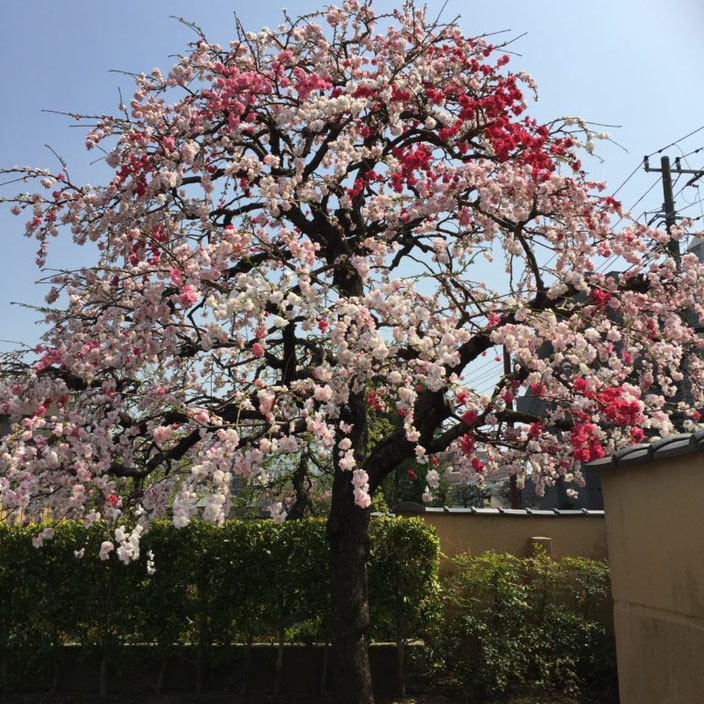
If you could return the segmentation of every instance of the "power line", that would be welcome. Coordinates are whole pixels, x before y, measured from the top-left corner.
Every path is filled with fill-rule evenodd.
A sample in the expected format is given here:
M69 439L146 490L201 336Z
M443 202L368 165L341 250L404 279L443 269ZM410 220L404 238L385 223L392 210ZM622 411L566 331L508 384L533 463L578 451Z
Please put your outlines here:
M644 161L640 161L633 170L616 189L611 195L612 198L616 196L619 191L627 184L640 169ZM555 260L559 253L554 252L552 256L547 260L543 266L547 267ZM633 205L629 211L642 200L652 188L652 187ZM622 216L613 227L615 228L624 218L624 216Z
M476 386L481 383L485 383L489 379L496 375L499 370L498 365L496 368L492 369L485 373L481 375L477 376L473 378L472 375L468 376L466 382L471 384L472 386Z
M596 273L601 273L615 262L619 257L619 255L613 255L605 261L596 269ZM653 189L658 182L656 180L630 207L627 212L631 212ZM613 226L614 230L625 218L624 214ZM636 167L640 169L642 162ZM640 215L636 220L640 219Z
M694 183L697 179L697 177L693 177L695 178L690 179L675 193L675 197L679 196L687 187L692 186L699 188Z
M702 146L689 152L685 154L680 155L679 159L685 159L690 156L694 154L698 153L703 150L704 150L704 146Z
M612 198L616 196L616 195L630 180L640 169L642 165L642 162L639 162L633 170L611 195Z
M661 153L665 150L671 147L701 131L704 130L704 124L698 128L680 138L652 153L648 155L649 157Z
M631 207L630 206L629 212L633 210L653 189L658 183L656 180ZM622 217L621 220L623 219Z
M703 200L704 199L700 199L683 207L678 209L678 212L682 212L690 208L701 204Z
M492 368L479 374L474 373L470 373L465 377L466 382L471 382L475 387L478 383L483 382L487 379L491 378L498 371L499 367L499 363L492 367Z
M497 362L492 356L492 358L488 360L476 367L470 370L470 373L473 374L486 367L497 363Z

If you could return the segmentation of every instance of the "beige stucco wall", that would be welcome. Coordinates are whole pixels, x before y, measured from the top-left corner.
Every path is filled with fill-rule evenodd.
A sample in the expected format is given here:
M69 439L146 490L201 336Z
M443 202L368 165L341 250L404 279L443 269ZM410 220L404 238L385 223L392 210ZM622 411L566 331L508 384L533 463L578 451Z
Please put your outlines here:
M531 538L539 536L551 538L553 557L577 556L603 560L607 555L603 514L579 515L545 515L477 514L453 512L425 512L417 515L437 529L443 554L449 556L462 552L469 552L476 555L490 550L506 552L521 557L531 555Z
M611 571L621 704L701 704L704 700L704 453L696 453L630 467L618 467L604 470L602 476L605 505L606 529Z

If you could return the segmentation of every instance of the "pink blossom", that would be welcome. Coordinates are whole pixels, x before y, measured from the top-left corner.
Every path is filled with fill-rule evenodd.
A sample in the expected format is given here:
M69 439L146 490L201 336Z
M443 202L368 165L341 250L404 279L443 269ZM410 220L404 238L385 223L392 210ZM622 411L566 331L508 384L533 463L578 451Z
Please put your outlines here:
M109 541L103 541L101 544L99 554L99 558L104 561L109 560L109 555L115 548L113 543Z
M173 268L169 272L169 276L172 283L176 286L182 286L182 273L179 269Z
M195 304L200 296L199 292L196 290L192 284L187 284L180 289L179 299L180 303L187 307L189 307Z
M260 409L263 414L267 414L272 411L275 399L275 395L268 391L260 390L257 395L259 401L259 405Z
M173 428L169 426L157 426L152 432L152 436L157 443L162 444L168 440L173 434Z
M206 409L201 408L197 409L194 409L193 413L193 417L196 422L204 424L207 424L211 421L209 412Z

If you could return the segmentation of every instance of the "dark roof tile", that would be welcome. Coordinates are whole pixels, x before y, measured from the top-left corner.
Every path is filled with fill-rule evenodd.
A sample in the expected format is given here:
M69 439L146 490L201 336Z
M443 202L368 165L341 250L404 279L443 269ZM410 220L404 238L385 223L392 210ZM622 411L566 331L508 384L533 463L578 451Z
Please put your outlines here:
M675 435L657 440L650 444L642 444L629 446L607 457L585 464L583 468L600 470L623 466L633 466L696 452L704 452L704 428L692 433Z
M653 459L657 460L688 453L695 451L696 447L694 443L694 436L691 434L683 434L662 439L653 444Z
M615 460L613 456L610 455L605 457L595 460L585 465L585 468L592 469L600 470L605 469L609 469L615 466Z
M624 448L616 452L613 456L617 466L622 466L626 465L639 464L650 460L652 453L652 446L649 444L639 444Z
M424 513L448 513L456 515L504 516L527 517L578 517L591 516L601 517L605 514L603 510L596 510L578 509L574 510L556 509L509 509L505 508L449 507L445 506L443 507L425 507ZM398 506L397 512L402 513L407 513L402 506ZM394 515L392 514L376 513L372 515Z

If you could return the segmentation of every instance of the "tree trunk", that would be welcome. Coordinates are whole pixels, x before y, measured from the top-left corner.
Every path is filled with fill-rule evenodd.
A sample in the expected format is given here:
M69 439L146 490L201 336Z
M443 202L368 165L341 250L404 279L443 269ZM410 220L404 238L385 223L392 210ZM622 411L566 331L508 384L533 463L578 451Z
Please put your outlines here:
M198 616L198 639L196 661L196 680L195 684L196 694L196 699L201 699L203 692L203 674L205 663L205 652L208 645L209 638L208 629L208 616L206 612L206 596L205 575L204 568L201 567L200 581L197 590L197 602L199 611Z
M156 683L154 688L154 692L156 695L160 695L162 691L166 670L166 657L163 653L160 658L159 669Z
M283 685L284 649L285 651L285 629L281 627L278 634L278 644L275 671L274 694L277 698L282 689Z
M253 634L248 634L245 649L244 660L242 672L242 682L240 692L243 697L247 695L248 691L248 679L251 661L253 644Z
M323 647L322 662L322 666L320 684L320 694L324 696L327 690L328 671L329 649L328 643L326 642Z
M363 510L354 504L350 473L337 470L335 474L331 511L328 523L328 537L330 548L332 591L332 656L335 704L374 704L367 644L367 633L369 626L368 586L367 567L369 510Z
M405 682L405 649L406 639L405 641L406 632L401 591L397 585L397 602L396 625L396 650L397 660L396 664L397 668L396 672L397 680L397 694L404 697L406 693Z
M107 659L105 651L105 647L104 645L99 666L99 698L101 701L106 699L108 694Z
M8 686L8 648L3 644L0 648L0 684L5 691Z

